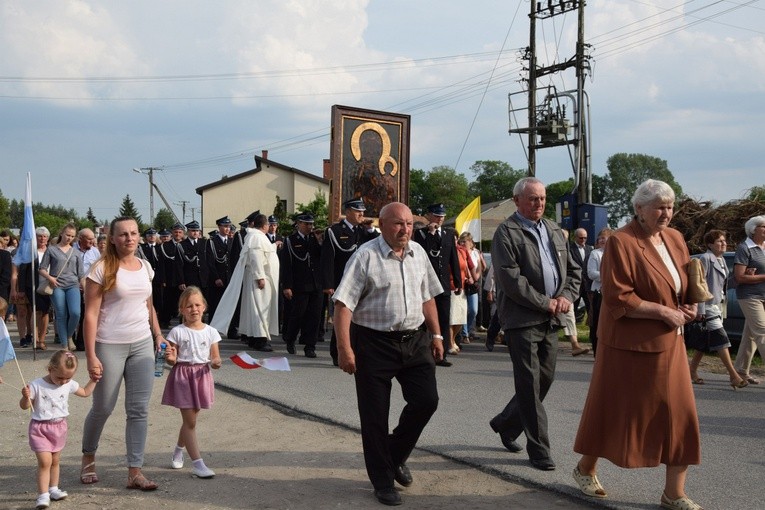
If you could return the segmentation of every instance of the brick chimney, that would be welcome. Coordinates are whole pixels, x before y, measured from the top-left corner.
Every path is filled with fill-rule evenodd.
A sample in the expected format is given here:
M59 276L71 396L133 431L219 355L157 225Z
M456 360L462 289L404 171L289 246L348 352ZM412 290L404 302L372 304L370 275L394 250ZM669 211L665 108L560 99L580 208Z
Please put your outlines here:
M329 159L323 159L323 178L329 180L331 179L332 175L331 160Z
M268 150L262 150L262 158L265 160L269 159L268 158Z

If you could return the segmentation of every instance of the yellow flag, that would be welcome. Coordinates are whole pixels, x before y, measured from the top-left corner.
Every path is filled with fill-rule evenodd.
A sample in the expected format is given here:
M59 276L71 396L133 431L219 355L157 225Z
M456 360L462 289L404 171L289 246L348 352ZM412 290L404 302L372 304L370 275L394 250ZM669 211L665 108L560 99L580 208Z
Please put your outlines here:
M455 225L458 233L470 232L475 243L479 243L481 240L481 211L480 196L478 196L466 207L461 212L456 218Z

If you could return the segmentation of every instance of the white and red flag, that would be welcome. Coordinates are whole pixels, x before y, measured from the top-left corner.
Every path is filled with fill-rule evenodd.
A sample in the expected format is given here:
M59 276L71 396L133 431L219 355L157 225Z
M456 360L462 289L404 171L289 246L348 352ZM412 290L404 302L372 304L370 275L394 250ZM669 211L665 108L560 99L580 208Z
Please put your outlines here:
M275 371L291 371L287 358L283 357L277 357L258 359L253 358L248 354L246 352L242 351L230 357L231 360L238 366L245 369L266 368L264 369Z

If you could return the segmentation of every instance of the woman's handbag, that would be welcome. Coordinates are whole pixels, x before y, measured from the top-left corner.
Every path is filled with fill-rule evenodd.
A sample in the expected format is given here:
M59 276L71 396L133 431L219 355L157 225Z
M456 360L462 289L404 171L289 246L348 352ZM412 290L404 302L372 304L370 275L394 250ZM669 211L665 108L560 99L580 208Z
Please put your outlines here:
M714 297L709 291L702 266L700 260L696 258L691 258L688 268L688 286L686 294L686 303L691 304L696 303L700 303L708 301Z
M53 289L50 285L50 282L46 278L41 275L38 275L38 284L36 292L41 295L47 295L49 296L53 294Z
M699 321L694 321L684 325L684 340L686 348L694 349L703 352L709 352L709 332L706 325L706 319L704 318Z
M464 290L466 295L470 295L477 294L479 289L478 290L478 285L475 283L470 284L466 283L464 285Z
M53 294L53 287L51 287L49 280L42 275L38 275L38 285L36 291L39 295L45 295L49 296ZM66 266L74 250L74 247L70 247L69 253L65 261L57 275L54 278L58 277Z

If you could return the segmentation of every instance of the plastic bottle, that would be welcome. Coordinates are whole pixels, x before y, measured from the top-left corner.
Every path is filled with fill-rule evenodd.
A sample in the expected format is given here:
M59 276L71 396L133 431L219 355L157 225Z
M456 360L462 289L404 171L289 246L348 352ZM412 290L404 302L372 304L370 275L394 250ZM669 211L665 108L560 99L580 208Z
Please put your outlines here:
M166 343L162 342L160 345L160 350L156 353L155 364L155 377L162 377L164 369L165 355L166 347Z

